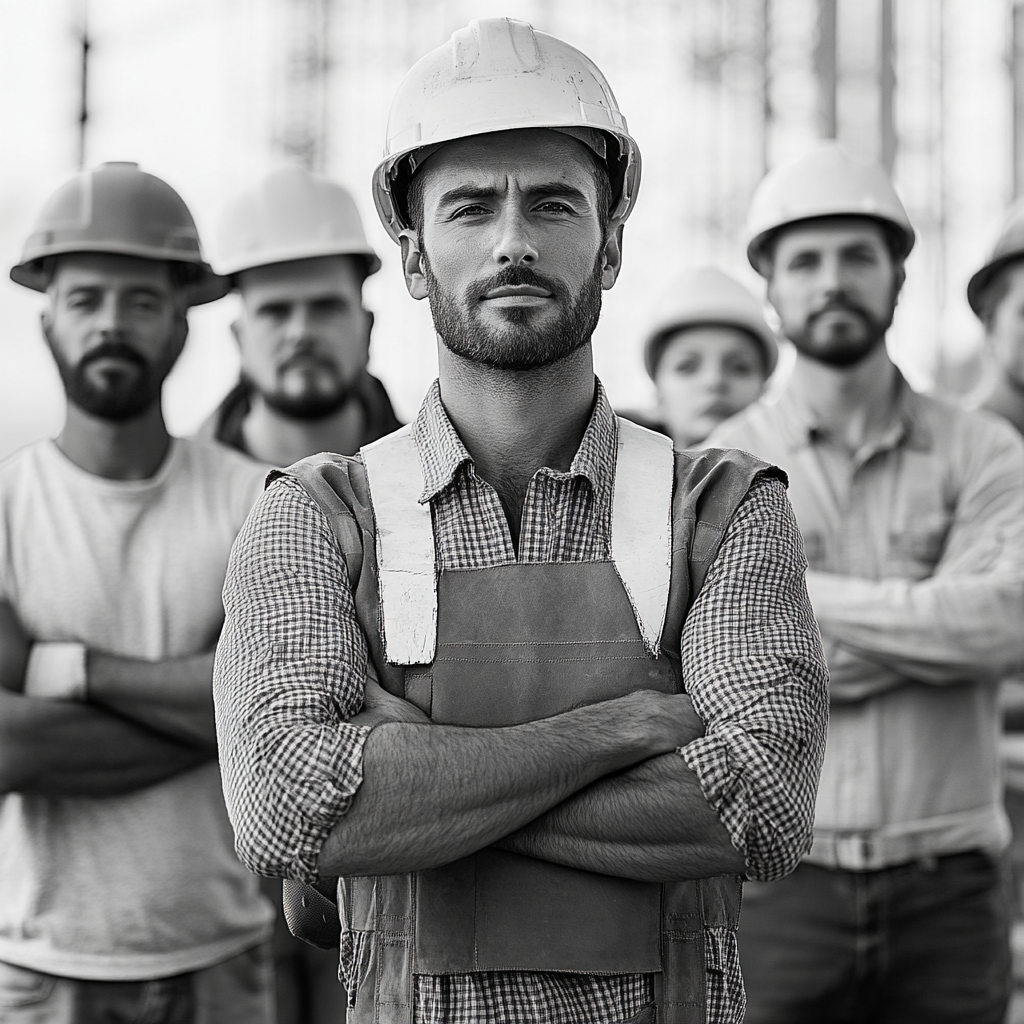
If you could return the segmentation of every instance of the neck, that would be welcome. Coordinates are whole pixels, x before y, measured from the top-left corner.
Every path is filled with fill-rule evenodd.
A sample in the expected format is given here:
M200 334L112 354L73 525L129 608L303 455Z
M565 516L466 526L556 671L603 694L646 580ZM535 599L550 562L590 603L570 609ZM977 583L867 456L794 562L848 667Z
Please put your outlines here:
M347 455L356 454L364 438L366 417L361 401L352 397L337 411L321 418L313 419L299 419L288 416L268 405L261 395L254 392L250 409L242 428L246 448L252 456L271 465L286 466L319 452L326 451Z
M792 386L802 402L815 419L852 452L859 450L864 444L887 427L891 421L896 391L897 371L887 354L884 344L879 344L866 358L853 366L835 367L799 354L793 371Z
M1024 387L1000 369L995 376L989 391L982 405L983 408L1007 419L1020 433L1024 434Z
M472 458L478 474L495 488L506 512L513 535L517 539L526 490L534 474L542 467L568 471L587 426L594 402L595 384L591 347L587 344L558 363L528 371L497 370L456 356L439 341L439 372L441 395L447 413Z
M105 478L119 480L139 480L154 476L166 456L170 445L170 437L163 418L161 404L157 401L139 417L125 421L113 421L94 417L68 402L66 418L56 443L61 452L84 471Z

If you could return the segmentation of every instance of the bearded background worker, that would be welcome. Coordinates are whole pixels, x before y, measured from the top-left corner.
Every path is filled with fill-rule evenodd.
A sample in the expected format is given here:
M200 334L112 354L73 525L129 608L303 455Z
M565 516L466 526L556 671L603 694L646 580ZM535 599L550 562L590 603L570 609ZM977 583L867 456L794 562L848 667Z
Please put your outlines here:
M350 454L400 426L382 383L366 371L374 315L363 306L362 289L365 279L380 269L380 261L367 241L354 200L344 187L294 165L273 171L227 207L218 233L214 261L217 270L231 279L242 303L239 317L231 326L241 354L241 379L199 432L270 464L283 466L322 451ZM278 908L274 940L278 1024L333 1022L344 1019L345 996L337 981L337 955L292 938L281 912L281 882L267 879L263 890Z
M708 444L737 446L780 464L790 476L790 491L810 562L807 585L829 659L831 716L810 852L796 872L782 882L747 887L739 942L748 984L748 1022L1001 1022L1009 988L1008 911L999 855L1009 840L999 778L997 682L1021 661L1024 605L1024 447L1006 423L912 392L886 353L885 343L915 232L882 169L859 164L835 144L826 144L768 174L753 198L748 224L748 258L767 280L768 296L798 354L793 375L775 404L758 403L711 434Z
M272 1020L269 938L271 909L234 855L216 758L211 688L214 647L223 618L220 590L231 543L259 490L264 468L218 445L170 438L161 411L161 386L187 339L186 307L219 298L228 287L203 260L194 223L181 198L164 182L125 162L82 173L57 190L44 207L11 275L16 282L47 295L41 323L68 397L66 418L58 438L30 445L0 464L0 956L0 1015L6 1024L79 1024L142 1019L159 1024L245 1024Z
M320 451L354 454L360 447L400 427L382 383L366 371L374 315L363 307L362 282L381 267L379 260L367 242L355 203L345 188L296 166L276 169L229 206L221 223L214 263L220 274L230 277L241 298L241 314L232 327L241 355L241 379L200 431L268 463L283 466Z
M657 418L653 423L631 415L636 421L670 435L678 451L701 444L713 429L760 397L779 360L776 338L766 322L756 299L742 284L716 267L706 266L686 271L678 276L664 292L644 343L644 364L656 388Z
M824 666L802 580L803 558L779 473L739 453L673 457L669 440L616 418L593 371L591 341L602 299L620 270L622 234L639 185L639 154L602 73L580 51L519 21L476 20L412 68L395 98L373 191L383 224L400 246L408 290L431 304L441 372L413 425L363 449L358 459L323 456L294 466L270 484L237 543L225 588L227 618L214 676L226 793L241 856L256 871L308 880L341 874L342 969L354 1021L739 1021L744 1003L734 938L741 871L768 878L786 873L805 847L826 716Z

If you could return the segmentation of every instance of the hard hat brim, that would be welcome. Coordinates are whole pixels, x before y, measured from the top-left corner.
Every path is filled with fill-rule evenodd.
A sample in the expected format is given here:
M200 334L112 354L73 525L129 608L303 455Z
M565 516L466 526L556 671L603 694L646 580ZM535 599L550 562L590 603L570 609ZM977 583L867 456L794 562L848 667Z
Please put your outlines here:
M174 263L186 268L194 275L194 279L185 283L184 288L189 306L202 305L224 297L231 289L230 280L226 277L216 274L208 263L180 258L180 254L157 254L117 243L95 242L84 248L81 244L54 245L49 247L45 254L18 263L10 269L9 276L15 283L38 292L45 292L50 285L50 277L45 268L45 260L51 257L76 253L94 253L124 256L156 262Z
M778 361L778 341L769 329L740 318L734 318L724 315L709 315L705 317L681 319L677 322L663 324L645 340L643 356L645 368L650 378L654 380L656 372L666 341L671 337L689 330L705 327L724 327L739 330L749 336L758 346L764 356L765 378L771 377L777 367Z
M242 272L272 265L328 256L349 256L361 258L365 262L367 278L381 270L381 261L371 246L340 246L327 242L321 246L304 242L291 247L281 247L270 251L264 250L248 258L242 257L220 262L216 270L225 277L235 277Z
M747 247L747 258L753 269L763 276L767 276L768 250L776 237L782 232L794 227L817 221L840 219L864 219L873 221L881 225L889 238L899 238L900 244L894 255L898 260L905 260L912 250L916 241L916 234L912 227L887 217L856 211L830 211L801 217L768 228L753 237Z
M984 294L1002 271L1012 264L1024 261L1024 251L1017 251L1008 253L988 262L970 278L967 288L967 298L970 308L980 320L983 314L982 305Z

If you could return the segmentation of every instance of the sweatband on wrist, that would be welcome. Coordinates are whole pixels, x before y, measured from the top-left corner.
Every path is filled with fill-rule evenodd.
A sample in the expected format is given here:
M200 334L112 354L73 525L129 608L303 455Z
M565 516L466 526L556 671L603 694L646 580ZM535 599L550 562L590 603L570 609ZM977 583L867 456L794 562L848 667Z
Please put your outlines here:
M40 699L74 701L86 700L87 686L86 645L75 642L37 642L32 645L26 667L24 691L25 695Z

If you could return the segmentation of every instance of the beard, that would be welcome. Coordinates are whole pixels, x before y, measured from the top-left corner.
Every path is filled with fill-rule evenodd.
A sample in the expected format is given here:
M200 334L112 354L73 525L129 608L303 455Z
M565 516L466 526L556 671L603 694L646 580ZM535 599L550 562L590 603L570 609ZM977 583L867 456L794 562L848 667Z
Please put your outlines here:
M421 267L428 286L431 314L436 332L450 351L465 359L500 370L525 371L547 366L562 360L589 342L599 320L602 300L600 253L591 273L575 297L569 295L561 284L522 266L504 268L485 282L472 285L461 298L445 290L436 279L424 253ZM486 326L481 315L480 297L493 288L516 285L534 286L548 291L554 296L560 310L554 321L539 326L532 322L536 311L527 307L501 309L502 325L496 328Z
M91 350L76 364L70 363L54 340L50 330L45 329L46 338L56 363L68 402L94 417L115 422L122 422L141 416L160 399L163 384L177 358L178 347L167 345L167 355L157 362L152 361L126 343L118 340L106 341ZM90 368L97 362L107 358L119 359L133 366L135 372L115 372L90 373Z
M298 371L299 358L293 357L277 370L278 386L272 390L263 388L243 372L243 381L260 396L267 406L286 418L311 421L325 418L341 410L353 396L356 382L346 380L335 363L324 357L304 354L300 357L307 370L315 370L314 374ZM288 381L293 369L296 376Z
M801 354L827 365L839 368L852 366L862 361L880 345L892 323L895 310L895 295L893 296L887 313L881 317L852 301L841 292L820 309L809 315L800 329L785 330L786 335ZM837 324L823 337L816 329L821 319L830 313L844 312L860 323L860 330L852 329L847 323Z

